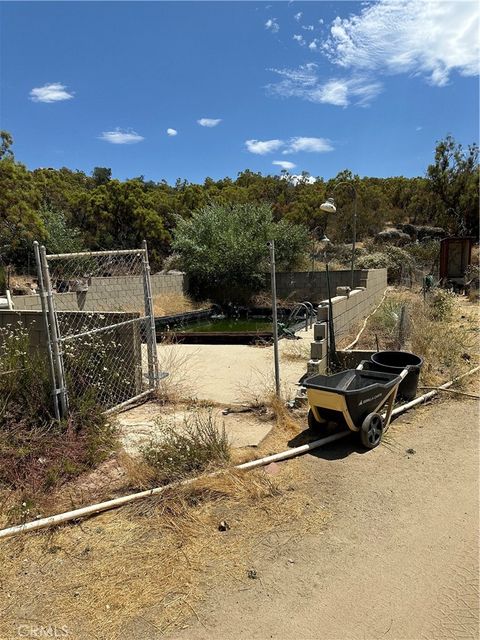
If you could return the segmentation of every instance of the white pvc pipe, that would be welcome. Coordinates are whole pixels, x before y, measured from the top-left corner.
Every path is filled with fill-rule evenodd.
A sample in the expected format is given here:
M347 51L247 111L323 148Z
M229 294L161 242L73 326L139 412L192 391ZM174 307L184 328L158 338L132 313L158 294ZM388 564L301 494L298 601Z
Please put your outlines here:
M159 487L88 506L64 513L51 516L34 521L0 530L0 538L7 538L20 533L42 529L50 526L54 526L116 508L135 501L160 494L169 489L188 485L203 478L217 476L225 470L220 470L207 475L191 478ZM331 442L345 437L352 432L344 431L289 450L234 466L233 469L248 470L297 456ZM480 365L468 372L440 386L436 389L394 409L391 416L398 415L419 404L435 396L439 390L448 388L459 380L480 370Z
M471 370L461 375L431 391L409 402L398 407L392 411L392 417L400 414L417 405L427 401L437 395L440 390L447 389L458 381L463 378L473 374L480 370L480 365Z
M389 288L387 288L384 293L382 298L380 302L374 310L366 317L362 326L359 332L353 342L343 349L343 351L348 351L352 349L358 342L361 336L367 325L368 321L378 310L384 301Z
M204 476L195 477L163 486L128 495L59 514L0 530L0 538L6 538L21 533L38 530L47 527L59 525L69 521L79 519L122 506L135 501L160 494L169 489L188 485L203 478L216 476L226 470L220 470ZM289 450L235 466L233 469L247 470L266 465L272 462L282 460L296 456L348 435L349 431L335 434Z

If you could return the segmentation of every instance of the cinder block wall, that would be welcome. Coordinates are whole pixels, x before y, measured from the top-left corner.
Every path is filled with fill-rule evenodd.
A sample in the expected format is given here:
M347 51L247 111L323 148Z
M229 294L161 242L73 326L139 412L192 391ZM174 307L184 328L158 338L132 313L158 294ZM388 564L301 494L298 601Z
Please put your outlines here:
M302 301L306 300L317 304L328 296L328 290L325 270L316 272L291 272L277 273L276 278L277 294L279 298L297 301ZM351 286L351 270L336 270L330 272L330 281L332 296L338 286ZM367 270L355 270L353 275L354 287L362 286L366 278ZM270 276L268 276L267 281L268 286L270 286Z
M336 295L332 300L333 321L336 341L346 335L364 319L380 302L387 286L387 269L372 269L361 272L359 288L351 291L349 296L343 295ZM324 300L318 305L317 314L317 321L314 327L314 341L311 345L311 358L308 365L308 369L311 374L325 372L327 365L328 335L328 317L329 309L328 300Z
M88 289L84 294L72 292L62 293L54 293L59 310L105 311L109 310L142 311L144 302L143 277L139 276L126 277L122 276L113 276L111 277L99 277L92 278ZM155 274L151 276L152 296L158 296L172 294L183 294L187 286L185 274L179 272ZM15 310L41 310L41 304L39 295L27 295L25 296L12 296Z
M367 316L370 311L379 303L387 286L387 276L386 269L376 269L362 272L364 274L360 281L360 288L351 291L349 297L345 296L336 296L332 299L335 334L338 339L349 333L351 329ZM327 300L320 303L325 306L329 304Z
M44 323L41 311L32 310L18 311L2 310L0 312L0 327L9 327L13 329L20 326L26 330L30 338L30 345L32 350L39 350L46 353L46 336ZM1 341L2 334L0 334Z

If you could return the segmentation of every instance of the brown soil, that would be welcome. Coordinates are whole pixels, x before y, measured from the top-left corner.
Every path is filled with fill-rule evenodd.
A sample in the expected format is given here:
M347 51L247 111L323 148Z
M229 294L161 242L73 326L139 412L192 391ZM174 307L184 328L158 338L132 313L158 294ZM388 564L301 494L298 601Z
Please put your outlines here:
M168 636L176 640L299 639L352 640L390 638L396 640L478 639L478 406L475 400L461 402L449 400L405 415L394 423L383 446L366 454L342 441L295 463L305 465L312 506L322 506L333 515L327 530L304 536L288 547L271 547L269 557L256 565L261 580L252 581L247 590L232 585L228 590L213 590L199 613L200 620L184 631Z
M1 544L0 639L12 640L27 629L67 628L69 639L154 640L165 637L177 640L298 639L349 640L391 638L395 640L477 639L478 635L478 409L476 400L455 401L449 398L405 415L393 424L383 445L365 454L352 439L346 439L309 455L237 479L233 476L188 495L167 500L147 501L48 533L24 536ZM264 451L280 450L281 431L268 437ZM225 519L232 529L219 533L218 522ZM292 446L302 440L302 436L293 436Z

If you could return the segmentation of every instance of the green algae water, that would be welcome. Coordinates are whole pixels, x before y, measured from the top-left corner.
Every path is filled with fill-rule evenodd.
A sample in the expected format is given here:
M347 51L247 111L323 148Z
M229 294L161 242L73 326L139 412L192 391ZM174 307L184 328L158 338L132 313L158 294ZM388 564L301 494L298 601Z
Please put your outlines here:
M203 332L227 332L231 333L240 332L262 332L273 331L271 322L264 318L247 318L233 319L223 319L202 321L185 325L174 330L178 333Z

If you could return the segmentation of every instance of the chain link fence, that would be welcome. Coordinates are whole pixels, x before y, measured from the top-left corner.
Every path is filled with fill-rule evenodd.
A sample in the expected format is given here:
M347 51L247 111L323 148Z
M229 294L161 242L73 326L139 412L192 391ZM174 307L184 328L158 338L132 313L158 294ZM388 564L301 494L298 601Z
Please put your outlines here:
M107 411L117 409L154 392L160 379L157 360L156 341L147 248L133 250L46 255L45 248L35 245L40 292L49 348L48 353L57 414L61 417L67 413L70 399L89 397Z

